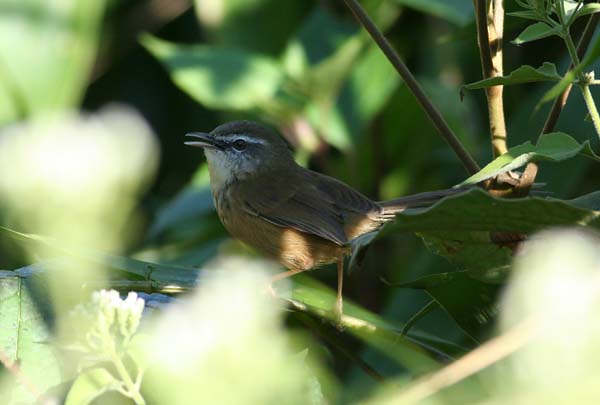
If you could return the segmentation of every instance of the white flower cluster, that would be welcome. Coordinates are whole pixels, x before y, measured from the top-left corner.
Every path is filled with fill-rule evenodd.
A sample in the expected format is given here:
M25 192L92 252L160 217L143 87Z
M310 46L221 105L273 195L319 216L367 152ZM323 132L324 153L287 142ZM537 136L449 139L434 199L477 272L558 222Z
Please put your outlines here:
M144 300L138 297L135 292L130 292L126 298L122 299L116 290L102 290L93 293L92 298L88 303L78 305L73 311L72 316L75 328L79 331L78 335L89 348L95 351L105 352L109 350L121 350L126 347L138 328L144 307Z

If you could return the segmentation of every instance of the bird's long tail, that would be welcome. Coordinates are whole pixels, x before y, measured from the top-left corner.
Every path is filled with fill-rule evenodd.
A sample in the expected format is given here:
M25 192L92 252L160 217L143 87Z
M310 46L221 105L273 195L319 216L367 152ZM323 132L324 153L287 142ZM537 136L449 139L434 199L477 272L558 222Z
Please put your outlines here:
M391 216L410 208L414 208L430 206L442 198L463 193L469 189L467 188L455 188L451 189L445 189L421 193L402 197L390 200L377 202L383 209L384 215Z

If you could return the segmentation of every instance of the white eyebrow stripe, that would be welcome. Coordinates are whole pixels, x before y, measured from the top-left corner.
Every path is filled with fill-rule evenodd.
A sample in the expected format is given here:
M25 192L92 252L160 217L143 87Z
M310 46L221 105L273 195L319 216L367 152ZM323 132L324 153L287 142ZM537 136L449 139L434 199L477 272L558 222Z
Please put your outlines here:
M240 139L245 141L249 143L260 144L267 144L267 141L263 139L249 136L244 134L232 134L230 135L226 135L221 137L222 141L229 142L234 141Z

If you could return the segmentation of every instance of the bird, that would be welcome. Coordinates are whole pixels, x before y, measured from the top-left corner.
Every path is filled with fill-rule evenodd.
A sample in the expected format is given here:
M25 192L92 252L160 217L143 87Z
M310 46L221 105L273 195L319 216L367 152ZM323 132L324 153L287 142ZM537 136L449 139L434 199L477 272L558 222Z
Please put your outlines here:
M185 145L203 148L208 164L211 191L217 214L227 231L234 237L281 263L288 270L273 276L270 283L328 264L336 263L338 276L336 301L333 310L339 320L343 314L343 288L344 258L351 253L352 241L361 236L377 230L395 218L396 214L410 207L427 205L447 195L455 194L461 190L451 189L418 194L387 201L374 201L347 184L335 178L304 168L295 161L289 145L279 134L263 125L252 121L234 121L220 125L210 132L190 132L185 135L194 139Z

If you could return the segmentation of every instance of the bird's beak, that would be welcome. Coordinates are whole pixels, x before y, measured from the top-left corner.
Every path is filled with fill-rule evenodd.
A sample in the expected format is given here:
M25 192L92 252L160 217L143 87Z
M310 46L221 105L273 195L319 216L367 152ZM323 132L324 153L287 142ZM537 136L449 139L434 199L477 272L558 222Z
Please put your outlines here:
M214 137L207 133L197 132L193 132L191 133L187 133L186 136L191 137L198 139L199 140L193 141L184 142L185 145L197 147L201 147L211 149L221 149L221 145L219 143Z

